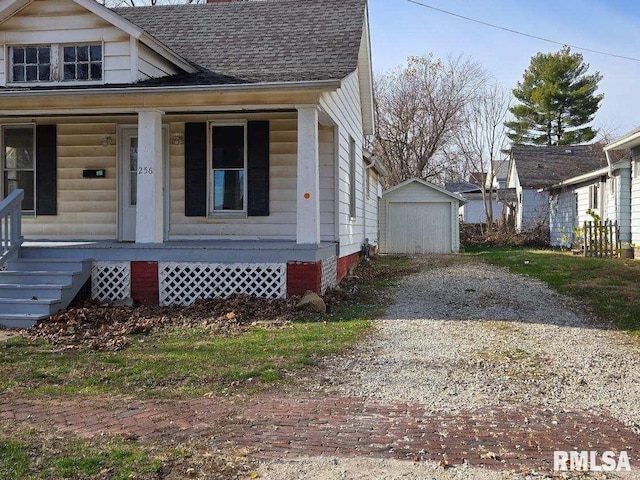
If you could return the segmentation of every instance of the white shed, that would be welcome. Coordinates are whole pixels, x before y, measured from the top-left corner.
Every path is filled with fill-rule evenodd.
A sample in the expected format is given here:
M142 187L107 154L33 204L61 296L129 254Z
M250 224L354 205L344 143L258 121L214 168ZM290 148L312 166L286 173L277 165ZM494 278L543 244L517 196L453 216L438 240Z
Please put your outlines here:
M414 177L384 192L380 201L379 215L380 233L380 252L385 253L417 254L432 253L445 253L458 252L460 247L458 210L465 202L464 198L426 181Z

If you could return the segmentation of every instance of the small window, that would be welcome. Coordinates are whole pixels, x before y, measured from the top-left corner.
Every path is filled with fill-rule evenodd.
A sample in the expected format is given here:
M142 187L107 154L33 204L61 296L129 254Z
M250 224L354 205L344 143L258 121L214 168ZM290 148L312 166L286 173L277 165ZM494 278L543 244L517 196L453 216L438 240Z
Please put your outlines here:
M350 218L355 220L356 216L356 146L355 139L350 137L349 160L349 166L350 198Z
M51 81L51 45L44 46L24 46L10 48L11 68L11 78L13 82L44 82Z
M9 69L12 82L19 83L66 81L101 81L103 77L103 57L101 44L69 45L51 44L53 45L27 46L14 46L10 47L9 59L11 64Z
M599 187L598 185L594 185L590 187L590 207L591 209L595 209L599 208Z
M23 189L25 194L22 206L22 211L33 213L35 209L35 151L34 142L35 138L33 126L7 126L2 129L3 153L3 192L5 197L17 189Z
M235 125L231 126L212 126L212 152L213 212L237 212L245 210L245 200L246 142L246 133L244 125Z
M633 163L634 178L640 178L640 160L635 160Z
M102 45L68 45L62 47L63 59L63 80L68 81L82 81L93 80L95 81L102 80Z

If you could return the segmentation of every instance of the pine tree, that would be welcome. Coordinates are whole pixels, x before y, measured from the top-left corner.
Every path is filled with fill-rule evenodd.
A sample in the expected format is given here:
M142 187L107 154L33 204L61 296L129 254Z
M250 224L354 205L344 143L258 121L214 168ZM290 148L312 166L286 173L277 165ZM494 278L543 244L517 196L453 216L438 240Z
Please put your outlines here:
M581 54L571 52L569 47L564 47L558 53L539 53L532 58L529 66L525 71L522 80L512 92L519 102L509 109L516 119L505 124L510 130L509 137L514 144L565 145L582 143L594 139L596 132L588 124L592 121L604 94L595 94L602 76L598 72L587 76L589 64L585 63Z

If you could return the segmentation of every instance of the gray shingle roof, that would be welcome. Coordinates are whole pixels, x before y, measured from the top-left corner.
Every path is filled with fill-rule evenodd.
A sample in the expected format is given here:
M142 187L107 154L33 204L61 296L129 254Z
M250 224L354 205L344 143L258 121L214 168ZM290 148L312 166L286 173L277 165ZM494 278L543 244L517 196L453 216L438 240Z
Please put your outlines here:
M461 182L457 183L445 183L445 190L455 193L461 194L473 192L481 192L481 188L480 185L468 182Z
M150 80L149 84L166 83L179 84L205 84L304 81L342 79L356 69L364 21L366 0L259 0L259 1L144 7L117 8L115 12L144 30L173 51L198 67L201 73L194 75L180 75L166 80Z
M512 148L512 157L515 163L520 183L523 187L542 188L550 186L554 184L607 166L606 158L601 145L596 144L592 145L566 146L520 146Z

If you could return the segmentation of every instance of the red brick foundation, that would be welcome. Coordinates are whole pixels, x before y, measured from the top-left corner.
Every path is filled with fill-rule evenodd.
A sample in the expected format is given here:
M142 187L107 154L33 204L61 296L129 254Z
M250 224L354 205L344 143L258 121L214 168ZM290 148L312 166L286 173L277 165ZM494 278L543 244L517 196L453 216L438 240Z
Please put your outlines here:
M358 262L360 258L360 252L355 253L342 257L337 260L337 281L339 284L342 280L348 273Z
M158 262L140 261L131 261L131 294L133 301L143 305L159 305L159 289Z
M322 271L322 261L316 262L291 262L287 263L287 296L302 295L308 290L320 294L321 289Z

